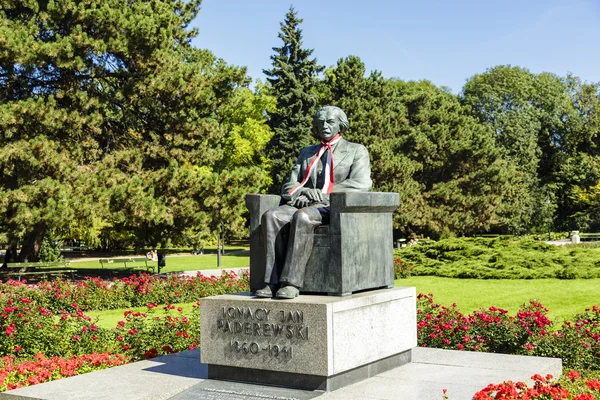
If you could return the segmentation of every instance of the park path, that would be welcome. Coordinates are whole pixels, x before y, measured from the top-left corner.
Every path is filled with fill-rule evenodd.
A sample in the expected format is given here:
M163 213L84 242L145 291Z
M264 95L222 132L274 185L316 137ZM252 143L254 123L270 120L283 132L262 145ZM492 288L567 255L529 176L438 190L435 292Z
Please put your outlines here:
M199 273L205 276L221 276L225 272L229 273L232 272L236 273L238 276L244 272L249 270L249 267L242 267L240 268L223 268L217 269L201 270L183 271L178 275L191 276L195 276Z

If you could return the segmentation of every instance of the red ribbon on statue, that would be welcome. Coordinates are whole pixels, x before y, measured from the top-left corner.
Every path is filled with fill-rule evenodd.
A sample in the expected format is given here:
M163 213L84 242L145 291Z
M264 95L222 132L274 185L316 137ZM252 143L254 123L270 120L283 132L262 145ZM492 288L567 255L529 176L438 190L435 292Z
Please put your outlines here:
M329 141L321 140L322 146L314 158L310 163L300 184L291 189L288 193L289 195L293 194L305 185L309 178L315 165L318 162L325 151L329 151L325 168L325 179L322 191L324 193L330 194L332 192L334 184L334 175L333 171L334 167L333 158L333 151L332 146L341 139L341 135L338 134Z

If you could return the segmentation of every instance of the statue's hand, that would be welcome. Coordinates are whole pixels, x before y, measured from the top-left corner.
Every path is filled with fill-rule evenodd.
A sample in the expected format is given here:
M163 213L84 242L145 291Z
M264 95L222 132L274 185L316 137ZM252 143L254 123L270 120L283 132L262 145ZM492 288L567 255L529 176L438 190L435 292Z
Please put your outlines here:
M323 194L321 190L317 189L303 188L302 193L302 195L306 196L308 199L313 201L319 203L323 202Z
M308 206L312 203L311 202L305 195L300 195L294 200L289 204L292 206L298 208L303 208Z

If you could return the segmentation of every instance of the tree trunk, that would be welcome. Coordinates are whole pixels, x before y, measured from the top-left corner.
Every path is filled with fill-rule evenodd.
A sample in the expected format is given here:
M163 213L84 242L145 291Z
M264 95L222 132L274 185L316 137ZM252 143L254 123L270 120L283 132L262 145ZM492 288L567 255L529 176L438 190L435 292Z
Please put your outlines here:
M46 223L40 222L34 226L33 231L26 237L18 257L18 262L30 262L37 261L43 238L46 232Z
M4 261L1 267L0 268L7 268L7 263L17 262L18 251L17 244L16 242L10 242L8 246L4 257Z

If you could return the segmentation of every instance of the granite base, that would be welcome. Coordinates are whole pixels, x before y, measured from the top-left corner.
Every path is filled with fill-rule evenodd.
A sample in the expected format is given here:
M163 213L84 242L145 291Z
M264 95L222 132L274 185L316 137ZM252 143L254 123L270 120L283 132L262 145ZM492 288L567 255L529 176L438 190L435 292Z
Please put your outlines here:
M411 349L399 354L358 367L354 369L331 376L323 376L304 374L298 374L275 371L267 371L255 369L215 365L208 365L208 378L213 379L244 382L285 387L289 387L306 390L313 390L332 391L359 382L408 363L411 361Z
M332 390L357 382L410 361L410 349L416 346L416 292L414 287L399 287L355 294L347 297L313 296L302 295L292 300L263 299L254 297L248 293L243 294L216 296L203 299L201 303L201 361L208 364L209 378L259 383L307 389Z

